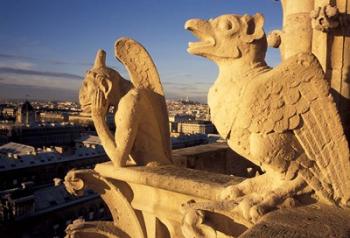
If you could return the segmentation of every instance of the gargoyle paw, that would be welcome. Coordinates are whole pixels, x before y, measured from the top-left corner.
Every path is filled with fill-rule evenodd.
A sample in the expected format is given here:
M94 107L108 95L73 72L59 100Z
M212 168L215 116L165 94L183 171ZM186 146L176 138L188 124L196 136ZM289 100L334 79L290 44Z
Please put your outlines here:
M254 223L256 223L261 217L267 213L269 209L266 207L262 205L254 205L254 206L250 208L250 210L249 214L250 214L249 220L253 222Z
M252 193L241 198L237 200L237 206L232 210L235 212L242 215L243 218L250 222L254 224L264 215L269 212L275 210L279 207L285 205L283 204L288 203L288 207L295 206L295 202L293 198L289 197L287 198L283 198L277 194L260 194Z
M226 188L221 192L219 196L220 200L235 200L239 198L244 196L245 195L241 189L236 185L233 185Z

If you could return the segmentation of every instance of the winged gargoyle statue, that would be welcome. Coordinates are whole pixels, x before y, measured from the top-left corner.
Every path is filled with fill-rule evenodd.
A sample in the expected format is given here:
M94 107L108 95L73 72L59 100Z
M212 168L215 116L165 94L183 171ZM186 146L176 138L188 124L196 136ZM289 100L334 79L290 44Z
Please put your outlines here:
M264 214L279 207L293 205L307 194L315 193L314 198L321 202L334 204L341 207L350 206L350 165L348 145L336 107L322 69L316 57L310 53L301 53L288 59L275 68L269 68L265 62L265 56L267 49L267 41L263 28L264 18L260 13L253 16L225 15L209 20L192 19L186 22L185 27L199 38L199 42L189 43L188 53L205 57L215 62L219 68L219 75L208 95L208 102L211 112L212 120L221 135L226 138L230 147L243 156L262 167L267 173L247 180L235 186L228 187L221 195L221 199L236 201L234 211L253 223Z
M130 76L131 82L122 78L118 72L106 66L105 62L106 54L103 50L98 51L94 65L92 69L88 71L81 87L79 98L83 111L91 113L94 124L98 135L107 154L116 167L122 167L126 165L128 159L130 158L139 165L145 165L151 162L156 162L160 164L167 164L171 163L171 153L168 116L164 94L157 70L150 56L141 44L129 38L120 38L115 45L115 52L116 56L124 65L128 71ZM106 123L106 115L110 106L114 106L116 110L115 117L115 123L118 129L113 136Z

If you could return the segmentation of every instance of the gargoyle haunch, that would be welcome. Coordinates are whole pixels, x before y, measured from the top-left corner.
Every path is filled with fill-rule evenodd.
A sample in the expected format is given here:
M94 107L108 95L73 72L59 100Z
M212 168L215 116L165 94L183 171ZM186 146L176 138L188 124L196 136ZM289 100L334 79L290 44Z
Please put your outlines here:
M116 71L107 67L105 63L106 54L103 50L98 51L94 65L92 69L88 71L82 85L79 96L82 109L86 112L91 113L94 124L98 135L107 154L117 168L125 166L129 158L133 160L137 165L145 165L151 162L156 162L160 164L167 164L171 163L171 153L168 116L163 90L158 73L151 58L145 49L137 42L129 38L120 38L115 45L115 52L116 56L126 67L130 75L131 81L126 80ZM114 106L115 110L115 123L118 128L113 136L106 122L106 115L110 106Z
M209 20L192 19L186 22L185 27L198 37L200 41L189 44L188 53L205 57L215 62L219 68L219 77L209 91L208 100L213 122L221 135L227 139L230 147L243 156L262 167L266 173L226 189L222 195L222 199L237 200L237 205L234 210L248 220L254 222L265 213L284 205L294 205L295 200L299 195L315 193L317 199L321 202L334 204L341 207L350 206L350 165L348 145L338 112L322 69L316 57L310 53L301 53L291 57L273 69L267 66L265 59L267 44L266 36L263 29L264 19L262 15L258 14L254 16L225 15Z

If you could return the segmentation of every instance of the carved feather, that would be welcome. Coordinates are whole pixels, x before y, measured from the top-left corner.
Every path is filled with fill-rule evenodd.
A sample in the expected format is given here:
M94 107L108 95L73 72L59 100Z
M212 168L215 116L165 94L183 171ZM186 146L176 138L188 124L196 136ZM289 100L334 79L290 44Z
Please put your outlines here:
M167 154L166 156L170 159L171 157L171 148L169 124L168 113L162 85L155 65L150 55L142 45L134 40L129 38L121 38L115 42L115 54L118 60L123 63L127 70L134 87L141 89L145 89L147 95L153 109L153 113L155 113L158 120L159 129L164 138L162 138L164 148Z
M248 129L252 132L267 134L271 132L283 133L287 131L292 131L303 149L307 157L299 161L302 168L299 172L320 197L338 205L349 205L350 193L350 171L349 148L335 103L330 93L330 89L324 77L323 71L316 58L311 54L305 53L292 57L257 80L253 80L247 89L245 98L251 98L243 104L253 116Z

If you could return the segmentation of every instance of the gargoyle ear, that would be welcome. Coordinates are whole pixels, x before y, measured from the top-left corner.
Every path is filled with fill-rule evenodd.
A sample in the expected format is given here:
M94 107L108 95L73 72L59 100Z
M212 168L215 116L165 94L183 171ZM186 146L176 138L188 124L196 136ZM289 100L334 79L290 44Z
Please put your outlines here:
M253 16L253 17L246 15L245 15L241 17L241 21L243 26L243 35L242 33L241 38L244 42L248 43L252 43L255 40L261 39L265 34L263 28L264 22L264 18L262 14L258 13Z
M106 67L106 52L104 50L100 49L99 49L96 55L95 61L94 64L93 69L96 69Z
M98 75L98 82L99 86L98 84L99 89L103 92L106 99L107 99L107 98L109 94L112 89L112 82L105 77L101 76L100 78Z

